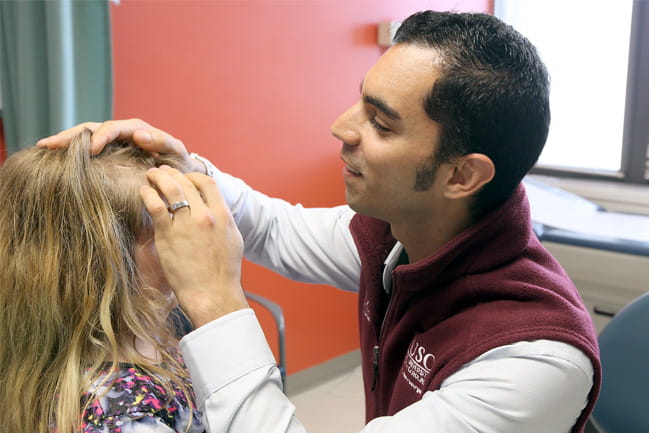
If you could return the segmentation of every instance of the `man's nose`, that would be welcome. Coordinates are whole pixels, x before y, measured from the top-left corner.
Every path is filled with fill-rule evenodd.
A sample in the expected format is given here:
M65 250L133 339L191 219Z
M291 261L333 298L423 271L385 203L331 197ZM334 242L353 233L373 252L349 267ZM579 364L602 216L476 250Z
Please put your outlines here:
M351 107L338 117L331 127L331 131L333 135L347 145L358 145L360 142L360 134L358 128L358 114L360 107L360 102Z

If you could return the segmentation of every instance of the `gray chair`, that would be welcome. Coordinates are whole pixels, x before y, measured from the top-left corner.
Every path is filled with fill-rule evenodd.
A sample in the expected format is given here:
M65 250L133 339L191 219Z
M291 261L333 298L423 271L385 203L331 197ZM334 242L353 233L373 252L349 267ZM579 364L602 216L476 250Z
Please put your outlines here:
M284 390L286 393L286 363L285 340L285 324L283 310L278 304L260 295L244 291L246 298L254 302L267 309L272 315L276 325L278 342L278 366L284 386ZM176 331L176 336L180 338L193 330L191 322L180 307L175 307L171 313L169 319Z
M590 419L594 431L605 433L640 433L649 432L649 292L636 299L616 314L602 331L598 338L601 352L602 372L602 386L600 395Z
M246 291L245 294L246 298L264 307L270 312L274 319L277 331L278 347L278 366L284 386L284 392L286 392L286 365L285 342L285 324L283 310L278 304L260 295L251 293Z

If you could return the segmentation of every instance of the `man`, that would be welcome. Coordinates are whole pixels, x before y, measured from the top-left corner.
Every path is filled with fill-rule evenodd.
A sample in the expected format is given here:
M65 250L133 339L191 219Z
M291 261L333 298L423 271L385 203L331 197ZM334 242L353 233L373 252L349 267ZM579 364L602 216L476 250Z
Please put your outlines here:
M364 432L581 432L599 391L600 375L596 338L589 316L568 276L540 244L531 230L529 208L520 180L535 162L545 142L549 125L548 76L533 46L514 30L488 15L418 12L403 22L391 47L363 78L360 101L339 117L331 130L341 141L347 204L333 209L305 209L256 193L240 181L215 170L208 161L195 162L198 171L214 172L224 200L209 178L194 173L185 177L170 169L153 169L148 177L169 203L190 204L170 211L154 189L145 186L141 194L156 226L156 243L165 272L181 304L198 329L184 338L181 346L211 431L252 432L303 432L281 388L271 354L251 310L247 309L239 282L241 242L234 225L241 231L246 257L297 280L330 284L346 290L359 290L359 317L367 421ZM80 125L93 128L97 147L118 136L131 136L149 151L188 155L181 142L139 120ZM39 144L61 146L72 129Z

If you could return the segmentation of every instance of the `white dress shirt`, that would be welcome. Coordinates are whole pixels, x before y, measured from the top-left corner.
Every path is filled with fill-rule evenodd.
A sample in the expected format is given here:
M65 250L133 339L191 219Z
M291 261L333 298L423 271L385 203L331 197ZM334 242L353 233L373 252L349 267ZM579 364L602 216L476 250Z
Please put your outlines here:
M437 390L424 393L421 400L393 415L374 419L361 431L365 433L467 433L471 432L516 433L554 433L569 432L587 403L587 397L593 383L593 368L587 356L571 345L552 340L536 340L497 347L481 355L447 378ZM294 417L294 407L282 392L280 376L270 349L253 311L246 309L226 315L188 334L181 342L181 349L193 381L198 403L210 432L264 433L305 432L304 426ZM348 224L355 213L346 206L308 209L266 196L253 190L240 180L215 170L215 177L242 233L246 258L294 280L331 285L344 290L357 291L360 272L360 261ZM401 244L397 245L386 261L386 273L395 266Z

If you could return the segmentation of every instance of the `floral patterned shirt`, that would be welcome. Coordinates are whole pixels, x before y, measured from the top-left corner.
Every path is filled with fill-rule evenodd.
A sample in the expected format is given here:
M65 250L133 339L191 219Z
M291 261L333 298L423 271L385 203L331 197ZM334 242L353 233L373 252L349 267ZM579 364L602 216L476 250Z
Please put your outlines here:
M192 401L188 401L180 388L174 386L174 394L170 401L165 390L154 377L132 364L120 364L120 369L106 383L110 390L98 388L85 393L82 398L82 404L86 403L94 391L101 397L92 401L82 415L82 433L204 433L205 429L201 421L201 415ZM108 372L104 372L98 382L105 378ZM191 420L191 428L186 429ZM192 384L188 384L190 391Z

